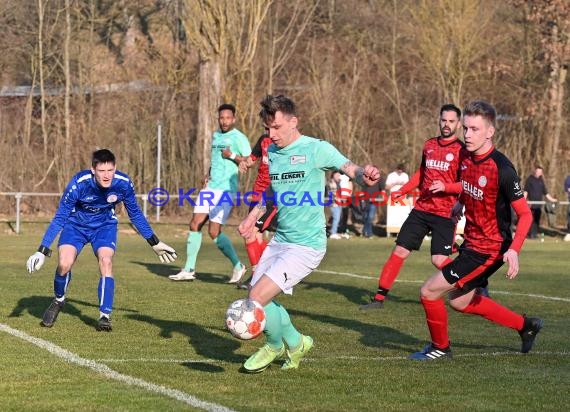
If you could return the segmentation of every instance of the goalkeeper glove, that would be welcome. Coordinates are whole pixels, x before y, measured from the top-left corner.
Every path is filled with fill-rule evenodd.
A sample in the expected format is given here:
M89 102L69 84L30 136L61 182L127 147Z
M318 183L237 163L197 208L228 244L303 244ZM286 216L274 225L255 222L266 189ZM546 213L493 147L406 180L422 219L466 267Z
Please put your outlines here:
M51 256L51 251L49 248L42 246L38 247L38 251L28 258L27 263L27 269L30 274L35 271L39 271L43 265L45 261L45 256Z
M177 257L175 249L171 247L163 242L159 241L158 237L153 234L147 241L158 256L162 263L169 263L173 262Z

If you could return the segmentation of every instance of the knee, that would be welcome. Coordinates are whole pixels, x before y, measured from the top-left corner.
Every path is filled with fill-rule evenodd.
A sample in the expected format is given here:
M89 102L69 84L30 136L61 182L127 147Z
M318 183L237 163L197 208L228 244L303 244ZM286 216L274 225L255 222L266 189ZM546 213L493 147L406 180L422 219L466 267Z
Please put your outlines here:
M60 257L58 264L58 273L63 276L67 274L71 269L74 263L74 258L68 257Z
M99 264L100 269L102 274L112 273L112 256L102 256L98 258Z
M452 299L452 300L449 301L449 306L453 309L458 312L464 312L468 304L462 301Z

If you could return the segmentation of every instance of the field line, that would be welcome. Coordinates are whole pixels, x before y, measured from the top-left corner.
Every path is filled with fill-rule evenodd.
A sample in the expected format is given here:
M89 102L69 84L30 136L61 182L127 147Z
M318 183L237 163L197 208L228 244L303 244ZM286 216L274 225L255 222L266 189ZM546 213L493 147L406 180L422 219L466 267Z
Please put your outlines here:
M205 410L215 412L231 412L233 410L218 404L203 401L193 396L178 390L151 383L144 380L117 372L105 365L89 359L83 358L48 341L27 334L2 323L0 323L0 331L1 331L28 342L49 352L70 363L73 363L90 369L109 378L125 383L131 386L136 386L152 392L170 397L194 407Z
M521 296L555 301L570 302L570 298L566 298L560 297L550 296L534 294L530 294L514 292L500 291L492 289L491 293L496 294L516 296ZM347 272L342 272L326 270L317 269L313 272L318 272L328 274L332 274L341 276L357 278L362 279L372 279L376 280L378 276L373 276L361 275L353 273ZM406 283L410 283L421 284L425 281L417 280L399 280L399 279L395 282Z

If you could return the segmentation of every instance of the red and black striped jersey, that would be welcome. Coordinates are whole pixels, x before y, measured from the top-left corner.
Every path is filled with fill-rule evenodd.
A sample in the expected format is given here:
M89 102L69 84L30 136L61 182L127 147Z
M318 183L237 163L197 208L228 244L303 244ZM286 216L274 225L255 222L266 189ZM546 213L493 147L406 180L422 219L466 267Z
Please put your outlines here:
M253 191L260 192L264 192L270 184L268 161L267 149L272 143L272 141L267 134L263 134L258 140L252 149L250 157L253 161L260 159L257 176L253 186Z
M466 222L464 232L465 246L481 253L489 254L496 257L504 253L509 247L512 241L511 228L512 215L511 208L511 203L524 197L519 177L513 165L505 155L493 148L488 154L481 158L474 156L465 159L461 162L460 171L462 190L459 201L464 204Z
M443 192L433 193L428 189L434 181L439 180L448 185L459 181L459 167L460 163L464 158L469 156L462 141L455 139L450 142L445 142L441 137L435 137L426 141L424 145L420 170L420 182L419 186L420 194L414 207L418 210L447 218L451 216L451 210L457 199L457 195Z

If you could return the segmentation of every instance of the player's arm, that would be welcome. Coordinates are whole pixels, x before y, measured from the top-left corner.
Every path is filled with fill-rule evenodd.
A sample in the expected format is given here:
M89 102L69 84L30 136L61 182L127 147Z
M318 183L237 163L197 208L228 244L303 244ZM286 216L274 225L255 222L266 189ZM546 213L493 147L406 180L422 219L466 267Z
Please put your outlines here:
M237 155L238 154L232 152L229 146L228 146L221 150L222 158L231 160L238 165L242 162L246 161L247 160L247 156L243 156Z
M175 249L161 241L159 239L153 231L148 221L142 212L139 206L134 192L134 188L131 182L129 182L123 202L129 218L143 238L147 241L159 258L162 263L174 262L177 257Z
M380 173L377 167L372 165L367 165L363 167L357 165L349 161L341 166L340 170L347 175L352 178L355 182L361 186L372 186L379 181L380 177Z
M40 270L45 261L45 257L51 257L52 253L50 247L53 242L67 221L79 197L79 190L75 181L71 181L66 188L60 202L57 210L45 233L38 249L33 255L28 258L27 263L27 269L29 273Z
M264 202L259 202L250 212L244 220L239 224L238 229L239 234L243 237L247 237L251 232L259 219L267 212L267 208Z

